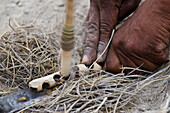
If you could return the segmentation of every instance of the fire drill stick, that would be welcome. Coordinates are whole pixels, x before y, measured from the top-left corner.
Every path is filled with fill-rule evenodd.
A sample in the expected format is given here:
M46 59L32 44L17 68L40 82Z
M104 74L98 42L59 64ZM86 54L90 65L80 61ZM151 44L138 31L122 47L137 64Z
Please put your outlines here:
M63 28L61 40L60 44L61 44L62 51L61 56L61 76L68 77L70 72L71 66L72 51L74 47L74 33L73 18L73 13L74 1L72 0L67 0L67 8L65 22Z

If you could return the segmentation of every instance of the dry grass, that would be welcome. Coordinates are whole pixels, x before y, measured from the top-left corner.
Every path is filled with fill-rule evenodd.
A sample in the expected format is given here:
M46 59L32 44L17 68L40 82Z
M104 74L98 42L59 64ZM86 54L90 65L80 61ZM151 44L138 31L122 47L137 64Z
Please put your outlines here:
M22 110L26 112L80 112L105 112L122 113L135 112L139 113L148 110L158 109L163 101L164 101L166 92L168 92L167 87L167 81L170 77L170 65L166 64L156 72L153 74L149 74L149 76L138 75L134 75L130 73L125 76L123 72L119 74L113 74L106 72L103 70L87 75L78 76L65 82L60 86L56 87L55 91L45 97L41 101L34 104ZM13 91L26 87L27 83L31 80L39 77L44 76L57 71L59 66L59 53L60 47L58 43L59 38L55 39L59 36L54 33L46 33L38 28L32 27L24 27L14 28L4 33L0 40L0 82L1 84L0 95L4 95ZM123 67L123 70L130 69L127 67ZM137 69L131 68L132 71Z
M37 28L29 27L23 27L19 28L16 28L15 31L12 30L8 32L0 39L0 81L5 84L8 90L20 87L25 87L26 84L32 79L50 74L57 70L58 65L57 60L59 48L59 44L55 41L54 36L56 34L46 34L41 30ZM4 90L1 94L6 93L8 92Z

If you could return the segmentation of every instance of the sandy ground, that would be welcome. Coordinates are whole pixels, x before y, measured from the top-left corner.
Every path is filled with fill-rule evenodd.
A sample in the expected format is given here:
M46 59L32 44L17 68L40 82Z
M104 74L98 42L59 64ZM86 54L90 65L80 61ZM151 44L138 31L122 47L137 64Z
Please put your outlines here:
M64 19L65 13L65 4L66 0L1 0L0 9L0 30L0 34L2 34L7 30L10 28L9 25L9 19L11 16L11 23L13 26L17 26L13 23L16 21L19 25L24 25L29 24L33 22L36 22L33 24L37 26L41 26L42 29L45 29L53 32L53 31L57 32L57 30L61 28ZM84 0L80 2L79 0L76 0L75 7L75 16L76 14L75 21L75 26L76 28L80 28L81 27L88 10L89 4L89 0Z

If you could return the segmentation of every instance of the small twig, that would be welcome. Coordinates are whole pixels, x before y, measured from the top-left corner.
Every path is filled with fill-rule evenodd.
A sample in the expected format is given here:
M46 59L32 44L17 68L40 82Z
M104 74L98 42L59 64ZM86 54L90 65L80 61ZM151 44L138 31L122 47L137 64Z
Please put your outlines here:
M130 96L132 97L142 89L150 84L158 81L165 80L170 78L170 74L168 77L161 78L154 80L151 81L147 83L142 86L132 95Z
M94 101L92 100L87 101L89 102L84 103L81 107L76 110L76 112L79 112L83 109L89 104Z
M64 102L64 113L66 113L67 107L66 109L66 104Z
M94 109L94 113L97 113L102 106L108 98L109 97L105 97L102 102L98 107L95 111Z
M121 69L125 70L128 69L133 70L129 73L128 74L128 75L132 74L134 71L138 71L148 73L150 74L153 73L153 72L140 69L138 69L142 66L140 66L136 68L128 67L122 67Z
M11 17L9 17L9 25L12 29L12 30L16 32L16 31L12 25L11 24Z
M168 66L161 70L160 70L157 72L148 77L144 80L139 83L139 85L142 85L143 84L150 79L157 75L158 75L163 72L169 68L170 68L170 65L168 65Z
M79 100L78 98L78 100L74 102L71 106L65 113L69 113L74 106L76 105Z

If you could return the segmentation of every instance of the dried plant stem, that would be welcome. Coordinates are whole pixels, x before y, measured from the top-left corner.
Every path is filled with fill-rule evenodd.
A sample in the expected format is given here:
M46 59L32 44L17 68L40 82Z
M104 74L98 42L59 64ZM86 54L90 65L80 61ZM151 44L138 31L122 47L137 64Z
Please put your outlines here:
M138 89L136 90L138 91L134 92L134 94L130 96L132 97L142 89L147 86L154 82L161 81L162 80L166 80L170 78L170 75L167 76L169 77L159 78L155 80L149 81L151 82L146 83Z
M105 97L100 105L101 106L97 106L99 107L93 112L96 113L97 113L104 103L106 102L107 98L108 97Z

